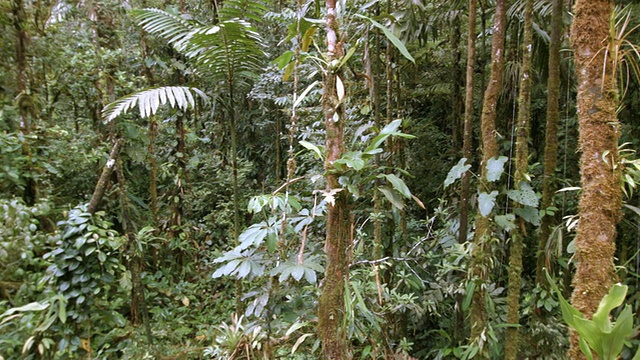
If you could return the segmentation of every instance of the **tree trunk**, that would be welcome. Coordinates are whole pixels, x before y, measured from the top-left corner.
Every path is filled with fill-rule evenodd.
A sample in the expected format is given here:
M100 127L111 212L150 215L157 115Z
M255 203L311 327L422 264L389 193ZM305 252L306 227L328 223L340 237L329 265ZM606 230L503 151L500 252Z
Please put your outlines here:
M30 133L33 125L31 122L35 115L35 105L30 92L27 76L27 47L29 38L25 27L27 23L27 17L25 7L23 0L14 0L11 9L14 29L15 33L16 79L17 104L20 122L19 127L22 134L26 135ZM22 147L22 153L28 160L24 170L26 174L24 181L25 185L22 197L26 205L30 206L34 205L38 197L38 187L35 177L35 171L34 164L30 161L32 156L32 152L28 137L26 137Z
M551 206L553 195L555 191L554 176L557 165L559 106L560 82L560 53L561 47L563 0L553 0L551 33L550 38L548 68L549 66L546 121L543 190L540 208L544 210ZM553 217L546 215L542 218L541 231L538 247L536 273L536 284L542 287L546 288L548 284L543 269L547 267L546 260L546 245L549 239Z
M324 82L322 104L325 121L326 133L326 155L325 168L327 172L326 179L328 192L335 192L335 202L329 205L326 227L326 238L324 248L327 258L324 283L318 304L318 335L322 343L323 358L341 360L350 358L347 347L345 332L342 326L344 315L344 291L348 268L348 261L347 252L349 236L349 217L348 200L346 191L340 191L341 186L338 181L339 175L333 171L333 162L341 157L344 151L344 128L345 114L338 98L337 84L340 73L340 69L327 68L324 77ZM326 0L327 63L331 64L334 59L339 59L343 54L343 47L340 39L335 0Z
M472 163L473 133L474 99L474 83L476 24L476 0L469 0L468 11L467 59L466 70L466 76L464 108L463 138L462 155L467 159L467 163ZM468 171L462 175L459 209L459 224L458 242L462 244L467 241L468 233L468 225L470 186L470 181L471 173ZM464 313L462 307L463 295L459 294L457 299L455 337L456 341L461 341L464 337Z
M473 102L474 84L475 57L476 19L476 0L469 0L468 19L467 52L466 78L463 141L463 157L467 158L467 163L471 163L473 144L473 126L474 106ZM459 243L463 243L467 241L468 227L468 211L470 191L470 179L471 173L465 172L462 177L461 182L460 217L459 237L458 239Z
M577 0L574 6L574 20L571 33L578 83L577 106L579 126L579 148L582 153L580 163L582 193L579 204L579 213L580 217L575 241L576 249L576 272L573 279L572 305L589 318L597 309L599 302L608 291L616 276L613 268L616 231L616 226L621 216L621 207L620 170L617 146L620 134L619 124L616 116L617 100L617 88L611 56L603 48L609 45L609 28L614 2L606 0ZM572 359L584 359L579 349L577 334L572 333L569 355Z
M520 188L522 182L527 182L528 164L528 146L530 125L532 80L531 78L533 34L533 0L527 0L525 6L524 20L523 49L519 96L518 101L517 136L514 183L516 188ZM516 221L516 227L512 232L509 259L509 269L507 303L507 322L512 325L519 324L520 294L522 279L522 261L523 241L526 235L525 221L519 216ZM506 329L505 350L505 359L514 360L518 358L519 340L519 327L510 327ZM521 207L521 204L514 203L513 208Z
M121 147L123 143L123 139L117 139L110 153L109 158L103 168L102 172L89 203L87 213L94 214L96 210L97 210L103 196L104 196L108 183L110 177L113 172Z
M132 295L130 307L131 317L132 323L136 325L142 323L145 329L148 344L152 344L152 337L149 317L144 290L144 286L141 279L141 275L143 270L143 263L142 254L139 253L134 228L129 210L128 198L126 194L126 184L122 160L118 157L116 161L116 170L119 188L119 197L122 214L122 224L128 241L127 250L129 260L128 265L131 274L132 286Z
M504 43L506 27L506 0L497 0L494 18L491 59L492 63L488 86L485 92L481 120L482 151L481 174L482 179L479 185L479 191L490 193L493 188L492 183L483 183L486 178L487 172L486 166L489 159L497 157L498 151L497 136L495 126L497 105L502 87L504 60ZM474 281L476 285L471 304L471 340L474 341L478 339L486 327L488 319L485 304L486 289L484 289L490 270L490 260L491 254L489 244L492 234L490 218L482 216L479 211L476 217L476 230L474 238L475 245L471 254L470 275L470 280Z

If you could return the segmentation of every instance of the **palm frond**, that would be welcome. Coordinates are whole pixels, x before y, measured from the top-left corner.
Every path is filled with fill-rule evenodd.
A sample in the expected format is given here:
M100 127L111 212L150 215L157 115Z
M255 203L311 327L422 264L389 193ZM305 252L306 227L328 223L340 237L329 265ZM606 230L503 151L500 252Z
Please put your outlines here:
M111 121L121 115L126 113L138 105L140 116L145 118L155 114L160 106L168 103L173 108L179 108L185 110L190 106L195 108L195 99L193 93L206 102L210 99L199 89L190 87L170 86L144 90L133 94L128 95L109 104L104 108L102 113L103 119L107 122Z
M156 9L143 9L135 12L134 16L145 31L161 37L187 57L195 60L196 64L208 70L213 78L228 79L230 75L237 75L241 77L254 74L259 70L266 56L262 50L263 41L260 35L249 22L237 18L223 20L215 25L204 25L195 21L188 21L178 16ZM252 2L248 0L237 0L245 2Z

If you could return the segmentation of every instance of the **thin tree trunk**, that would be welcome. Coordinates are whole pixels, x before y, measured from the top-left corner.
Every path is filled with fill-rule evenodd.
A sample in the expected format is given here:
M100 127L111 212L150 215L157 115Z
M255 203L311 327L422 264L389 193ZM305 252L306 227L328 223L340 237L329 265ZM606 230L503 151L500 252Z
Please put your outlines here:
M341 157L344 151L344 129L345 113L338 97L337 88L341 69L334 69L328 68L324 75L324 82L322 104L325 122L326 134L326 155L325 168L327 172L326 179L328 192L335 193L335 202L329 205L326 226L326 237L324 249L327 257L323 288L318 303L318 322L317 331L322 344L323 359L341 360L350 358L347 347L345 331L342 327L344 315L344 294L348 268L347 248L349 244L350 224L347 193L340 190L342 186L338 182L339 175L333 172L333 162ZM331 63L335 59L339 59L343 54L343 46L340 39L335 0L326 0L327 63Z
M471 159L473 155L473 141L474 91L475 50L475 45L476 31L475 27L476 21L476 0L469 0L468 19L467 54L466 76L464 126L463 135L463 157L467 158L467 163L471 163ZM459 236L458 240L460 244L467 241L468 227L468 213L470 190L470 179L471 173L465 172L461 180L460 219Z
M493 188L492 183L485 182L487 171L486 165L489 159L497 157L498 151L497 136L495 126L497 105L503 81L504 53L504 43L506 27L506 0L497 0L494 18L491 58L492 62L489 83L485 92L481 120L482 150L481 175L482 179L479 185L479 191L490 193ZM489 218L482 216L479 211L476 220L476 230L474 238L474 247L471 255L470 274L470 280L474 281L476 285L471 304L471 341L479 339L487 324L487 310L485 306L486 284L489 275L491 254L489 242L492 236L491 222Z
M462 71L460 61L461 63L461 52L459 47L461 39L460 16L456 16L452 21L453 30L451 36L452 56L453 60L451 72L452 78L452 94L451 98L452 104L451 121L453 125L452 133L453 137L453 145L456 150L463 148L464 128L464 122L461 121L463 108L464 106L461 94Z
M144 291L144 286L141 279L141 275L143 266L143 260L140 253L137 250L137 246L135 243L135 233L129 211L129 207L128 198L126 194L126 184L122 160L118 156L116 162L116 171L118 180L120 205L121 206L123 227L128 241L127 251L129 256L129 269L131 273L132 287L132 295L130 309L133 324L138 324L142 323L144 327L148 343L152 344L152 337L148 311Z
M551 33L550 37L548 70L548 84L545 144L543 190L540 208L544 210L551 206L553 195L555 191L554 176L557 165L558 137L560 78L560 53L561 47L563 0L553 0ZM552 216L545 215L542 219L537 255L536 282L539 286L546 288L548 284L543 269L547 266L546 261L545 250L551 231L551 225L554 220Z
M514 181L516 189L521 187L522 182L527 182L528 164L528 146L530 127L532 75L531 73L532 63L533 28L533 0L527 0L525 4L522 65L518 103L517 130L516 152ZM516 221L516 227L512 232L509 259L509 270L507 300L507 322L512 325L519 324L520 294L522 279L522 261L523 241L526 234L525 221L519 216ZM518 359L519 341L519 327L510 327L506 329L505 350L505 360L514 360ZM521 207L521 204L514 204L513 208Z
M466 70L465 99L464 107L463 140L462 152L468 163L472 163L473 131L474 101L474 83L476 24L476 0L469 0L468 11L467 59ZM471 174L468 171L463 174L461 181L461 190L459 207L460 221L458 237L458 242L462 244L467 241L468 233L469 200L470 192L470 178ZM458 342L464 339L464 313L462 309L463 296L461 293L457 298L455 335L454 337Z
M110 177L113 172L116 165L116 161L118 157L121 147L123 143L123 139L117 139L110 153L109 158L103 168L102 172L89 203L87 212L93 214L94 214L98 207L105 193L108 183Z
M28 34L25 28L27 21L25 6L23 0L14 0L12 6L11 12L15 34L15 45L16 65L17 101L19 117L19 128L22 134L26 135L30 133L33 125L31 121L35 116L35 112L33 100L30 93L27 76L27 47L29 40ZM25 185L22 197L26 205L31 206L35 204L38 196L38 186L33 174L24 177ZM22 147L22 152L25 157L30 160L32 156L32 151L29 141L26 137ZM27 161L25 173L33 173L35 170L31 161Z
M575 239L576 251L576 272L573 279L572 305L589 319L596 310L600 301L607 292L616 277L614 271L614 258L616 226L621 216L622 197L619 183L621 173L617 148L620 132L616 111L618 102L616 81L611 56L602 48L609 45L609 22L612 15L614 2L606 0L577 0L574 6L574 20L571 33L578 84L577 104L579 127L579 148L581 152L580 167L582 191L579 204L579 212L580 218ZM577 334L572 333L569 355L572 359L584 359L579 347Z

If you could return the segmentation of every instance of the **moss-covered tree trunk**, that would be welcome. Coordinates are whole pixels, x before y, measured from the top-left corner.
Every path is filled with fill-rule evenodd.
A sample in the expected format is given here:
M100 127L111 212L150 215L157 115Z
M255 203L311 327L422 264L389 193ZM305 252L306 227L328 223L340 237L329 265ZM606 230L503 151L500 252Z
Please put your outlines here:
M481 178L486 179L487 171L486 167L488 160L498 155L497 135L495 126L497 105L503 82L504 52L504 43L506 28L506 0L497 0L494 18L491 60L491 71L484 97L481 121L482 160L481 165ZM471 340L473 341L479 338L487 324L487 311L485 304L486 284L490 269L490 252L489 241L492 236L491 222L489 218L481 215L479 211L476 220L476 231L474 235L474 248L472 252L469 274L470 280L476 283L470 309L471 333ZM491 183L481 180L478 191L490 193L492 189Z
M520 188L522 182L527 182L528 162L528 146L530 125L532 76L533 15L533 0L526 0L524 18L524 29L522 49L522 60L519 97L518 102L517 133L515 168L514 182L516 188ZM519 216L516 221L516 227L512 232L509 256L509 270L507 300L507 323L512 324L519 324L520 294L522 279L522 261L523 241L526 235L524 220ZM518 358L519 342L519 327L509 327L506 332L505 345L505 359L514 360ZM516 203L513 208L522 206Z
M577 105L579 125L579 149L581 153L580 166L582 193L579 204L579 222L575 241L576 249L576 271L573 280L572 304L589 319L596 310L601 299L608 291L615 277L613 259L615 246L616 227L621 215L620 167L617 163L619 159L617 148L620 131L616 113L618 101L616 80L610 54L604 49L609 43L609 23L615 2L607 0L577 0L574 6L574 19L571 34L578 84ZM571 336L569 355L572 359L584 359L579 349L577 333Z
M349 237L349 212L347 195L346 191L340 191L341 186L338 182L338 175L333 172L333 162L341 157L344 151L344 128L345 114L338 97L337 86L341 86L340 71L329 66L325 71L322 104L325 122L326 134L326 159L325 163L327 191L335 195L335 202L329 205L327 216L326 231L326 237L324 249L326 254L326 267L322 290L318 304L318 335L322 343L323 358L341 360L350 358L347 347L345 332L342 326L344 315L344 291L348 268L348 261L347 252ZM331 64L334 59L339 59L343 54L343 47L340 39L335 0L326 0L327 63Z
M474 105L473 101L474 85L475 61L476 15L476 0L469 0L468 11L467 59L466 72L464 122L462 155L466 158L469 164L473 155L473 127ZM467 241L468 227L468 211L470 191L470 172L465 172L462 177L461 182L460 210L460 225L458 242L463 243Z
M549 71L547 87L548 91L547 96L547 101L545 143L543 189L540 209L546 209L552 205L552 198L555 191L554 176L557 164L558 138L559 103L560 83L560 58L562 27L563 0L553 0L551 33L550 38L548 67ZM540 232L540 237L538 245L536 275L536 283L541 286L546 287L547 283L543 270L546 266L546 260L545 251L548 240L551 233L551 226L554 219L550 216L543 216Z

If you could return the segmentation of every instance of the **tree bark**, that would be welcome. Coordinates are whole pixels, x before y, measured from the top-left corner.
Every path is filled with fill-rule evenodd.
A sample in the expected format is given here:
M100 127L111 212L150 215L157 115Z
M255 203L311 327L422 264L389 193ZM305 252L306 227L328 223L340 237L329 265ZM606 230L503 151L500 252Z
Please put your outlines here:
M348 200L346 191L340 191L341 187L338 181L339 175L335 173L333 162L341 157L344 151L344 127L345 115L344 110L339 100L336 88L340 70L329 67L325 70L322 103L325 122L326 134L326 159L325 163L327 191L335 193L335 202L329 205L326 226L326 237L324 249L327 257L323 289L318 302L318 335L322 343L323 358L340 360L350 358L348 352L345 332L342 326L344 315L344 291L348 268L348 261L347 252L349 236L349 217ZM326 0L327 63L331 64L334 59L339 59L343 54L343 47L340 39L335 0Z
M148 344L152 344L152 337L149 317L144 290L144 286L141 279L143 268L143 262L142 255L137 250L136 237L129 210L128 198L126 194L126 183L122 160L118 157L116 161L116 171L118 180L120 204L122 213L122 223L125 233L126 238L128 239L127 250L129 257L128 266L131 273L132 285L132 296L130 305L131 319L132 323L136 325L142 323L145 329Z
M110 153L109 158L105 164L102 171L101 175L95 188L89 204L87 212L91 214L94 214L98 207L106 190L108 183L110 177L114 170L119 153L124 140L122 139L117 139Z
M497 156L498 152L497 136L495 126L497 105L503 82L504 52L504 43L506 28L506 0L497 0L496 5L494 19L491 59L492 63L488 86L485 92L481 120L482 153L481 172L482 180L486 179L487 171L486 167L488 160ZM482 216L479 211L476 217L476 231L474 237L474 247L472 252L469 277L476 285L471 304L471 340L474 341L480 337L488 322L485 301L486 289L484 288L488 279L491 253L489 244L492 234L490 218ZM493 184L480 181L479 191L490 193L493 188Z
M465 93L465 105L463 137L463 157L467 158L467 163L471 163L473 144L473 124L474 108L473 103L475 59L476 17L476 0L469 0L468 19L467 52L466 78ZM470 179L471 173L465 172L462 177L461 181L460 218L459 236L458 239L459 243L463 243L467 241L468 227L468 211L470 191Z
M540 208L544 210L552 205L553 195L555 191L554 176L557 165L559 108L560 80L560 52L561 48L563 0L553 0L551 32L550 39L548 68L549 68L546 121L543 188ZM536 272L536 285L546 288L548 284L543 269L550 267L546 263L545 249L551 233L551 226L554 220L551 216L545 215L542 219L538 246Z
M533 28L533 0L526 0L524 18L524 25L522 62L520 84L520 89L518 101L517 134L515 168L515 174L514 178L515 188L520 188L522 182L527 182L528 164L528 146L530 127L532 75L531 73L532 63ZM522 279L522 261L523 241L526 234L525 222L519 216L516 221L516 227L512 232L509 259L509 270L507 300L507 323L514 325L519 324L520 294ZM519 327L510 327L506 329L505 348L505 360L514 360L518 358L519 340ZM513 208L523 207L519 204L514 203Z
M617 100L617 86L610 54L603 48L609 45L609 24L614 5L613 1L603 0L577 0L574 6L574 20L571 33L578 84L577 104L579 127L579 150L582 152L580 162L582 193L579 204L579 213L580 217L575 241L576 249L576 272L573 279L572 305L590 319L596 310L600 301L607 292L616 277L614 271L614 258L616 226L621 216L622 196L619 182L621 173L617 147L620 134L619 124L616 116ZM572 359L584 359L579 349L577 333L572 333L569 355Z

